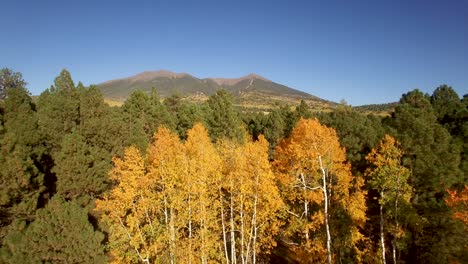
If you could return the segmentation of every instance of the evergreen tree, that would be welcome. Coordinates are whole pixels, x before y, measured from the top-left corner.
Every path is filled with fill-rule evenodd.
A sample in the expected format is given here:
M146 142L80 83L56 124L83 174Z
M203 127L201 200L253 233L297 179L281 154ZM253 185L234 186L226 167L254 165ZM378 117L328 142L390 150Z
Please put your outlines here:
M0 100L4 99L7 95L7 91L8 89L17 88L25 88L27 83L23 80L22 75L21 73L12 71L12 70L8 68L4 68L0 70Z
M110 159L110 155L106 151L89 145L85 142L85 138L76 132L64 136L60 152L56 155L55 164L53 171L56 175L57 179L56 186L57 195L59 195L67 200L73 200L82 206L88 206L98 196L107 189L107 171L111 168Z
M352 164L353 175L362 175L367 167L365 157L376 145L380 139L384 134L384 129L381 123L381 118L374 116L366 116L354 110L350 107L340 107L329 113L319 113L317 116L320 122L335 129L339 137L341 143L346 149L347 160Z
M456 224L449 216L449 210L444 200L447 195L446 190L461 183L462 179L459 168L460 156L459 148L452 144L452 139L448 131L437 122L437 117L429 101L429 97L417 90L404 94L392 117L385 121L393 130L404 151L403 164L410 169L411 173L409 181L414 190L413 196L411 201L421 219L409 226L413 234L413 240L408 251L408 261L414 262L437 263L447 263L453 258L460 258L463 253L463 244L465 239Z
M457 93L449 86L445 85L441 85L434 91L431 97L431 103L435 113L440 123L443 124L447 123L451 121L455 118L456 113L462 109L463 109L462 103Z
M448 130L452 136L455 144L460 147L462 153L460 167L465 176L463 182L468 183L468 101L466 95L464 100L460 99L457 93L450 87L446 85L442 85L436 89L431 97L431 102L437 116L439 123L443 125Z
M38 99L38 110L39 126L41 133L45 140L49 151L52 155L60 150L60 143L62 142L63 136L76 130L80 123L80 103L78 90L75 87L69 72L65 69L61 71L59 76L55 78L54 85L40 95Z
M34 213L38 206L39 200L41 193L44 189L43 184L44 176L40 162L42 151L40 138L38 136L38 126L36 113L34 109L34 105L25 88L7 89L7 97L4 102L3 127L3 131L0 135L0 233L0 242L7 233L10 228L10 224L19 219L29 221L34 218Z
M207 120L207 124L212 140L216 140L221 138L225 138L234 139L238 141L243 141L243 130L241 126L241 121L236 110L234 109L231 95L225 90L218 90L215 95L211 96L207 102L208 106Z
M11 234L6 237L4 246L0 251L0 256L3 263L105 263L106 259L103 248L101 244L104 238L103 234L94 230L93 226L88 222L88 216L87 211L83 209L77 204L73 202L66 202L58 197L54 197L45 208L39 209L36 213L35 221L33 222L23 230Z

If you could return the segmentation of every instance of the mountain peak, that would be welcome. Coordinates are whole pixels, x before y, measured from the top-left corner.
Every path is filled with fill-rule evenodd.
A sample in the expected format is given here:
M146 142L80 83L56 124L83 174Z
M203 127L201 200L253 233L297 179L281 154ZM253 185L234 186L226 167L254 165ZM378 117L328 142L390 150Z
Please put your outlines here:
M251 73L249 74L239 78L207 78L222 86L227 85L229 86L234 85L242 81L247 80L258 79L266 81L271 81L259 75L254 73Z
M131 80L136 82L139 81L148 81L153 79L162 77L173 78L177 78L186 76L189 74L183 73L178 73L165 70L159 70L157 71L146 71L131 77L130 78Z
M148 82L154 80L154 79L164 77L173 79L186 76L190 76L189 74L185 73L179 73L173 72L166 70L160 70L156 71L145 71L141 73L134 75L130 77L112 80L102 83L103 84L109 84L122 81L124 80L127 81L131 83L144 82Z

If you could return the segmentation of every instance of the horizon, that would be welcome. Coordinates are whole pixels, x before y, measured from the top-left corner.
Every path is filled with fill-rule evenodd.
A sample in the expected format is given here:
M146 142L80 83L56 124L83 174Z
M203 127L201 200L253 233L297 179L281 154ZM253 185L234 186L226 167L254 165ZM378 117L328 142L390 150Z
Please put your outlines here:
M468 4L461 1L438 2L432 1L396 1L389 3L332 1L322 5L305 1L282 3L271 1L220 3L213 1L164 3L145 1L131 3L115 1L65 3L58 1L17 1L4 3L5 21L12 21L4 30L5 40L0 42L1 67L7 67L22 73L31 93L38 95L53 84L53 80L63 68L69 70L75 82L81 81L86 86L131 76L154 69L189 74L198 78L238 78L253 73L272 81L336 103L343 99L351 105L379 104L398 101L402 94L417 88L430 95L439 85L446 84L452 87L461 97L468 92L468 14Z

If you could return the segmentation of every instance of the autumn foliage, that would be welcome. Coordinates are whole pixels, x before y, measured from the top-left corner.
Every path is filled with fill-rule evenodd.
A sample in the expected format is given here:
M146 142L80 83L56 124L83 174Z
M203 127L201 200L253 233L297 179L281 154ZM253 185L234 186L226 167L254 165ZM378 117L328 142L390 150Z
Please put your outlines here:
M228 92L219 91L203 103L194 103L175 95L161 99L154 88L150 94L136 90L120 108L107 105L98 87L74 83L68 71L63 70L50 88L34 99L30 95L20 74L0 69L0 78L14 80L0 99L0 263L106 263L326 263L468 263L466 227L467 222L468 120L468 97L459 98L450 86L439 86L431 97L417 90L406 93L387 117L361 113L358 108L342 105L330 112L318 112L304 101L294 109L286 104L257 112L237 110Z
M449 196L446 200L447 204L454 209L453 218L454 218L463 222L465 226L468 226L468 185L465 185L463 190L459 192L455 190L453 191L448 190Z
M345 151L340 145L335 130L322 125L315 119L301 119L293 130L290 137L283 140L277 148L276 155L275 167L278 172L279 185L289 213L288 226L284 235L284 239L310 252L308 261L333 263L335 253L333 248L338 249L342 246L347 246L359 253L361 251L355 246L363 238L358 228L363 225L366 219L365 212L365 192L361 188L363 183L362 179L356 178L351 175L350 167L346 161ZM350 225L338 231L338 223L342 217L348 218Z
M280 224L278 214L282 204L268 158L268 142L262 138L254 143L250 141L240 145L227 140L216 145L212 144L207 131L202 125L197 124L187 132L188 137L185 142L181 142L176 134L162 126L154 136L154 140L143 156L135 147L128 148L123 159L114 159L115 166L109 175L115 187L98 202L96 210L101 213L103 220L109 228L109 241L111 260L117 263L129 263L142 261L148 263L161 262L206 263L219 262L236 263L237 259L246 263L255 263L257 255L270 249L275 245L274 236L278 233Z

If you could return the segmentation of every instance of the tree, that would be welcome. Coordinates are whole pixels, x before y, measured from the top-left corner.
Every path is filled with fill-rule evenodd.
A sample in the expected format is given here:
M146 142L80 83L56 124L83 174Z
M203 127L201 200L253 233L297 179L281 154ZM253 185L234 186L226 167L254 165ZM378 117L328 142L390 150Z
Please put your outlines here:
M160 99L155 89L153 89L151 94L149 97L144 91L138 90L134 91L126 101L122 107L123 112L128 116L129 122L131 122L135 125L142 125L142 128L148 139L150 139L159 126L163 125L170 128L174 128L175 125L169 113L164 105L160 101Z
M179 250L180 235L179 231L182 223L179 217L183 203L183 194L178 191L183 189L183 176L187 169L183 146L180 142L177 135L164 128L160 128L154 136L154 143L148 147L146 160L134 146L127 148L123 159L114 158L114 167L109 174L110 179L115 187L101 199L97 201L96 211L102 214L101 220L109 229L109 243L111 256L117 261L129 263L143 262L147 263L161 261L174 263L185 254Z
M329 113L318 113L317 117L322 124L329 126L335 129L339 137L341 145L346 148L347 160L352 164L352 171L354 175L363 175L367 166L365 158L368 153L376 146L384 134L384 129L381 123L381 119L375 116L370 115L366 116L354 110L350 107L340 107Z
M299 120L301 118L308 119L306 118L311 118L312 116L311 110L308 104L303 100L302 99L300 103L298 106L297 105L295 110L297 120Z
M267 256L272 248L276 245L275 236L279 233L281 224L280 217L283 204L279 191L275 183L275 178L268 160L268 143L263 136L259 136L258 141L249 141L239 145L227 140L218 141L218 147L223 163L223 179L220 184L221 200L221 221L226 263L256 263L260 257Z
M343 236L343 241L351 241L349 247L357 250L355 246L361 236L357 229L365 222L365 194L361 188L363 182L351 175L349 165L346 164L345 151L340 145L335 131L322 125L316 120L309 120L301 119L293 130L290 137L282 141L277 148L276 167L281 174L279 180L282 191L289 205L288 211L292 218L289 225L292 240L298 242L312 252L319 255L324 254L325 258L315 260L332 262L333 256L332 248L333 244L331 221L335 214L341 211L350 217L352 224L347 227L349 234ZM320 241L312 238L321 235L324 228L325 235L325 248Z
M442 85L437 87L433 93L430 99L431 103L436 115L437 115L438 119L442 124L448 122L453 119L457 111L460 111L463 107L458 94L454 91L452 87L446 85Z
M408 261L415 262L429 262L448 263L451 258L461 258L464 250L462 246L464 238L455 221L448 217L449 209L445 203L446 191L463 183L463 178L459 169L460 155L460 148L453 144L452 138L447 130L437 122L437 118L427 96L416 90L403 95L399 105L395 109L390 118L385 119L384 123L390 127L390 131L400 143L404 152L402 164L412 172L409 178L409 183L414 190L411 203L419 215L419 219L414 219L408 226L413 235L407 253Z
M116 158L114 160L115 167L109 172L110 180L112 180L115 187L107 194L103 198L96 201L96 211L102 214L102 220L109 230L109 245L111 258L117 262L135 263L141 261L149 263L150 253L146 235L145 238L141 229L140 220L145 218L144 212L138 209L137 204L138 200L139 182L143 178L145 171L144 161L139 152L134 146L125 150L124 160Z
M44 173L41 162L41 158L43 151L41 144L41 140L38 136L38 127L37 116L35 110L35 106L25 88L7 89L7 96L3 103L3 130L0 135L0 228L0 242L7 233L8 233L15 221L20 220L31 221L34 217L34 213L39 205L41 195L44 190Z
M219 155L211 142L208 132L201 124L197 123L187 133L187 140L185 143L186 156L188 161L188 169L184 183L184 189L187 212L186 217L189 228L189 251L194 252L197 260L202 263L207 263L213 261L220 261L221 257L218 247L220 243L220 239L219 235L221 231L218 221L221 213L220 206L220 193L218 187L221 181L221 162ZM189 262L193 261L189 258Z
M57 194L68 200L73 200L85 207L91 204L95 198L99 196L106 190L108 185L106 173L111 167L109 162L110 158L108 153L105 151L87 144L84 137L76 132L74 132L65 136L61 145L62 147L60 151L56 156L55 163L53 170L57 178L56 186Z
M409 170L402 166L401 158L403 154L398 143L392 136L386 135L380 143L366 158L370 165L366 173L369 178L368 182L371 188L376 189L380 195L378 199L380 210L380 231L382 262L386 264L386 259L385 236L384 232L385 228L384 209L387 211L387 215L393 219L394 225L392 245L392 250L393 262L397 264L397 241L400 232L400 223L399 216L401 212L401 203L408 203L411 196L411 188L407 182L409 175Z
M52 156L58 152L64 135L72 132L77 129L80 123L80 103L78 90L75 88L74 83L68 71L64 69L55 79L54 83L55 85L41 94L38 99L38 121L41 134L44 138L47 144L48 151Z
M88 221L88 216L87 211L83 209L77 204L73 202L66 202L58 197L54 197L45 208L39 209L36 213L35 221L33 222L23 230L9 235L6 239L5 245L0 251L1 260L5 263L105 263L106 259L103 248L101 243L104 239L104 235L98 231L95 231L92 225Z
M0 70L0 100L5 98L7 95L7 91L8 89L21 88L25 88L27 84L23 79L21 73L12 71L12 70L8 68L4 68Z
M224 138L232 139L242 141L243 134L240 120L236 111L233 106L232 99L231 95L225 90L218 90L215 95L210 96L207 102L209 112L207 114L207 124L210 135L213 140Z

